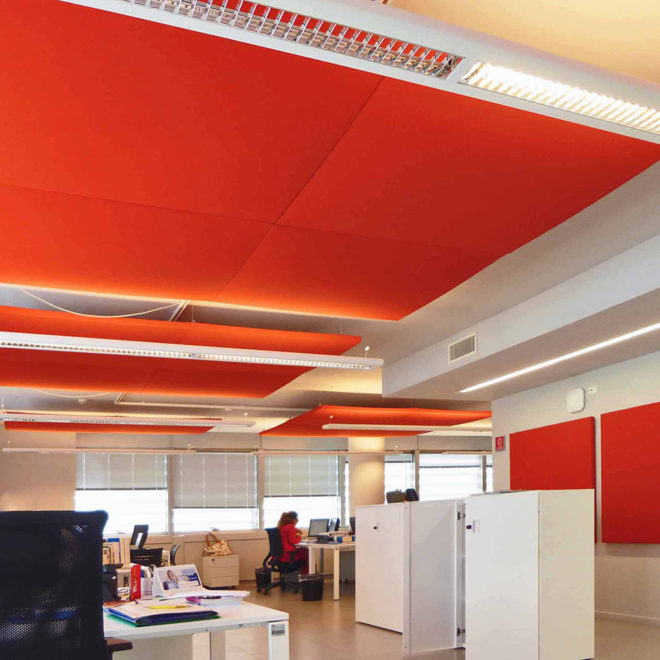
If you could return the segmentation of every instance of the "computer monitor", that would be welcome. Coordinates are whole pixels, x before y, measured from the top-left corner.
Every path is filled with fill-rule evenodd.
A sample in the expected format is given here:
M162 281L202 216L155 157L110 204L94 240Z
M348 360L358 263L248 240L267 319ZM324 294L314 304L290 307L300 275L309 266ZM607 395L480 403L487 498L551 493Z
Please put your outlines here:
M148 525L135 525L133 531L132 536L130 542L130 547L133 549L139 549L143 548L146 542L148 534Z
M386 493L386 503L400 503L405 501L405 493L400 490L393 490L395 491L390 491Z
M150 566L154 565L158 567L162 565L162 560L163 548L143 548L139 549L130 549L130 557L131 563L139 564L143 566Z
M327 532L334 532L338 530L339 528L339 518L330 518L329 521L328 525Z
M329 520L328 518L324 519L311 519L309 527L308 536L313 537L325 536L328 532Z
M405 492L405 498L407 502L419 501L419 497L415 488L408 488Z
M354 535L356 534L356 520L355 516L351 516L349 519L350 524L351 534Z

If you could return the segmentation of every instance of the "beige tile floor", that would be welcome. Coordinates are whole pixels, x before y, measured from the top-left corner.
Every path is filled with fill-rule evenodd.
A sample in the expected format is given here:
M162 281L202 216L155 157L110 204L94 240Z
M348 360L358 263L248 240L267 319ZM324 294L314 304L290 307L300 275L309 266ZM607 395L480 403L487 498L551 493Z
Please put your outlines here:
M302 602L301 595L274 589L268 597L255 592L254 583L245 583L240 587L251 591L250 601L290 613L290 638L291 660L399 660L403 658L401 635L354 622L354 585L342 584L341 600L333 601L331 595L331 583L326 582L324 600L315 602ZM598 620L596 624L596 660L660 660L660 628L635 624ZM248 629L227 632L227 660L253 660L267 657L267 641L264 629ZM464 651L452 650L424 656L424 660L465 660ZM204 658L204 643L200 638L197 658Z

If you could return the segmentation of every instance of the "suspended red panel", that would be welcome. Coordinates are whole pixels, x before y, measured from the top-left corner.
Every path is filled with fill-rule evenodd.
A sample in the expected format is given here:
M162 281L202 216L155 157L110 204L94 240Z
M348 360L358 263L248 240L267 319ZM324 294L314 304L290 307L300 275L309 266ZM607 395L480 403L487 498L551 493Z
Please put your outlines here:
M214 427L143 425L115 424L75 423L13 422L4 422L6 430L17 431L75 432L82 433L99 433L150 434L204 434Z
M221 215L230 218L275 222L342 135L380 80L378 76L229 40L52 0L13 3L0 22L0 59L4 62L0 84L2 104L0 182L4 183L151 206ZM233 249L233 240L219 232L197 247L202 250L214 243L219 267ZM113 238L111 226L90 216L88 232L97 234L98 246ZM181 223L175 237L184 241L193 223ZM194 272L197 253L191 245L186 262ZM54 221L64 238L72 235L66 225ZM128 251L132 249L132 231L122 234ZM44 228L52 225L44 215ZM148 262L154 255L142 252ZM0 206L4 223L8 216Z
M398 430L326 429L322 427L327 424L350 425L363 424L387 426L407 425L412 426L451 426L480 420L491 417L491 411L473 411L409 408L381 408L322 405L314 409L260 434L264 436L283 437L400 437L414 435L420 432L419 430Z
M8 386L81 391L197 395L253 398L266 396L310 369L299 367L92 354L1 348L0 353L0 385ZM361 341L357 336L257 329L196 323L179 323L134 319L104 319L81 317L65 313L0 306L0 331L65 336L264 350L340 355Z

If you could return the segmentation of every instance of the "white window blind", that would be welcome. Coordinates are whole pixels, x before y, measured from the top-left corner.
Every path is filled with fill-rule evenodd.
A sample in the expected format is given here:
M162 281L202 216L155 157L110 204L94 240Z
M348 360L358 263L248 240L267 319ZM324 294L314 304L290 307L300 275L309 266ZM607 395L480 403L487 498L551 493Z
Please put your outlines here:
M77 458L77 469L75 503L76 510L106 510L109 517L105 529L107 533L130 532L134 524L148 524L151 532L163 532L167 530L168 507L167 474L167 456L160 454L142 454L78 453Z
M294 510L299 514L299 527L308 527L310 518L324 518L339 517L341 513L341 495L339 491L339 457L335 455L323 454L316 455L306 454L304 455L268 455L264 457L264 522L266 527L274 526L283 511Z
M156 490L167 489L167 456L160 454L136 454L122 453L118 454L102 453L78 453L77 458L77 490Z
M419 475L420 483L420 500L431 500L463 497L469 495L483 492L484 469L481 455L463 455L429 454L421 453Z
M338 459L336 455L324 454L320 455L265 455L264 466L265 474L264 484L266 497L294 496L337 496L339 487L338 470Z
M412 454L394 454L385 456L385 472L384 476L385 482L385 493L395 490L404 490L415 487L414 458Z
M233 453L213 453L173 457L172 499L173 503L173 531L189 531L214 527L225 530L253 529L258 526L256 462L256 456L251 454Z

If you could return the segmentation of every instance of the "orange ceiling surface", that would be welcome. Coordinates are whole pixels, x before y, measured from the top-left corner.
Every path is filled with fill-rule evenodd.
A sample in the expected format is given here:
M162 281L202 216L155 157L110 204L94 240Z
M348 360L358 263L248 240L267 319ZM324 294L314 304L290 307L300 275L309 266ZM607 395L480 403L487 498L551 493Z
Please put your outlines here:
M17 431L76 432L80 433L147 434L200 434L208 432L212 427L169 426L155 425L104 424L86 423L80 423L16 422L4 421L6 430Z
M0 210L5 248L0 265L0 281L88 291L201 300L347 316L398 319L437 298L494 261L579 212L655 162L660 156L658 145L506 107L284 53L51 0L11 3L3 12L0 31L2 121L0 125Z
M2 348L0 352L0 385L5 386L85 391L224 396L229 397L265 397L310 369L296 367L93 354ZM88 318L65 313L0 306L0 332L11 332L165 343L339 355L359 343L360 337L355 336L223 326L197 323L159 321L123 318L117 319Z
M322 405L317 408L261 433L262 436L285 437L400 437L414 435L420 431L401 431L347 429L322 429L325 424L370 424L374 425L449 426L471 422L491 417L491 411L441 410L437 409L352 407L344 406Z

